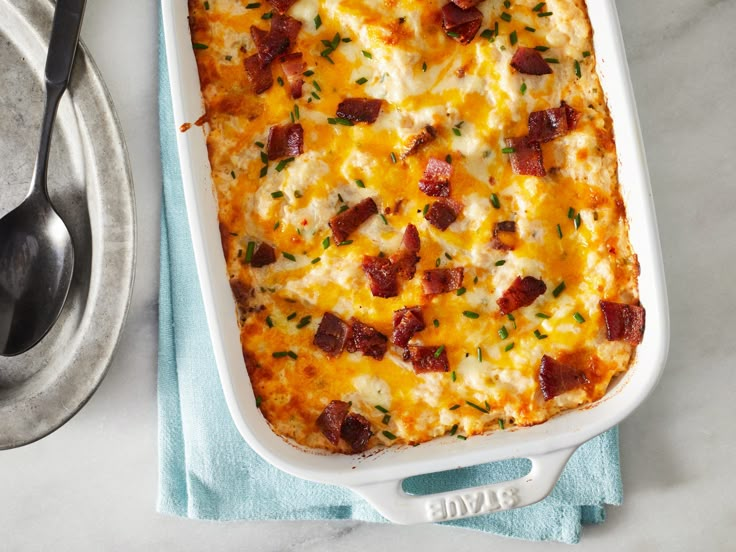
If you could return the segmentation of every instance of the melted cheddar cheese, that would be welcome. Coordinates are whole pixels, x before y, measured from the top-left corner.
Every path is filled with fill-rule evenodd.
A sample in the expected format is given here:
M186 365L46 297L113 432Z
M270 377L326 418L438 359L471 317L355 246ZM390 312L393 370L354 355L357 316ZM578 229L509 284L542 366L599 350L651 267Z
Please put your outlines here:
M348 452L346 443L330 444L315 421L331 400L343 400L372 424L371 445L415 444L448 434L465 437L509 426L539 424L557 413L603 397L613 377L627 369L636 346L620 341L607 341L599 300L637 301L638 263L628 241L626 217L617 181L617 161L611 121L597 76L590 25L583 0L548 0L541 11L536 0L484 1L476 6L484 14L481 29L469 44L461 44L442 29L441 2L434 0L297 0L287 14L303 22L292 51L302 53L307 67L302 98L292 99L277 60L272 65L274 86L256 95L244 69L244 59L257 51L249 31L252 25L268 30L272 6L264 0L249 5L245 0L190 0L190 22L206 112L207 139L225 256L239 311L242 346L258 405L275 432L308 447ZM331 312L348 322L353 316L390 337L394 310L421 305L427 328L415 335L410 343L445 347L450 367L449 372L417 374L392 344L381 361L353 352L330 357L312 343L323 313ZM526 176L513 173L504 139L526 135L529 113L559 106L564 101L582 115L575 130L542 145L547 177ZM407 224L415 224L422 239L416 278L404 283L397 298L373 297L361 265L363 256L395 253ZM451 197L465 206L458 220L443 232L423 217L425 206L434 202L417 187L429 157L452 160ZM588 383L546 401L540 391L539 366L544 354L584 368ZM263 159L269 128L295 120L304 128L304 153L287 162ZM344 205L351 206L370 196L380 210L350 235L350 243L335 245L328 223ZM548 292L509 316L501 315L496 301L519 275L544 280ZM374 124L329 124L342 100L355 97L383 99L381 113ZM464 266L464 292L424 296L420 276L427 269ZM549 61L553 74L538 76L519 73L509 65L518 46L538 48ZM507 252L490 247L495 222L516 222L515 248ZM276 248L276 263L253 269L245 260L250 246L264 242ZM436 139L402 160L409 143L427 124L438 130Z

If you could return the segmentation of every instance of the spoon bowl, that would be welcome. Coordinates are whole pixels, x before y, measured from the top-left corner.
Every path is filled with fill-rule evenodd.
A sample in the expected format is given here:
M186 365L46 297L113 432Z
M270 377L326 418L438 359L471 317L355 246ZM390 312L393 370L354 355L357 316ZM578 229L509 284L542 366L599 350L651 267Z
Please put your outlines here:
M30 194L23 203L0 220L0 355L13 356L27 351L45 336L60 314L70 287L74 261L74 253L71 237L66 226L47 200L40 194Z

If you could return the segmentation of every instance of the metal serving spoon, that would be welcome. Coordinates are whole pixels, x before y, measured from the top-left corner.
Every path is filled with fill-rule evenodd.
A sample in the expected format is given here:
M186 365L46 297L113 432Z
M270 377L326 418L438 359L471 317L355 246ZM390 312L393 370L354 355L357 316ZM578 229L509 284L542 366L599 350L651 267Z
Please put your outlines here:
M0 355L11 356L25 352L41 340L57 320L69 291L74 266L74 251L71 237L67 228L50 203L47 190L47 170L52 131L59 102L68 85L78 42L82 19L86 0L57 0L45 69L46 98L40 143L30 190L23 203L0 220Z

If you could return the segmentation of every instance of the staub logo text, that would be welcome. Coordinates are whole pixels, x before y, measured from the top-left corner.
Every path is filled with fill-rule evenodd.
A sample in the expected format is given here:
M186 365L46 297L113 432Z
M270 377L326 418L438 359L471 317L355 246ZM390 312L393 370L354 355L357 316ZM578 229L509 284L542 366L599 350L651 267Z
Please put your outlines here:
M432 521L441 521L460 518L512 508L518 504L519 500L516 488L507 487L495 490L486 490L447 496L440 499L432 500L427 503L427 511Z

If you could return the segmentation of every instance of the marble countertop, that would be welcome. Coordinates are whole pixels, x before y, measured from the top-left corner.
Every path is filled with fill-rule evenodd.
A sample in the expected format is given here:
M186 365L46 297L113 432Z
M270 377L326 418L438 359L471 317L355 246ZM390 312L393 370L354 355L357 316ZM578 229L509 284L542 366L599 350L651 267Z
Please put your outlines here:
M647 151L663 249L671 310L672 342L665 374L654 393L620 428L625 505L609 509L608 520L601 526L585 528L578 551L736 550L731 533L736 529L736 479L732 468L736 450L734 391L736 384L736 340L729 335L736 292L732 282L736 267L736 138L733 133L736 107L731 100L736 83L736 65L725 60L736 48L736 3L732 0L618 0L618 4ZM355 522L283 522L219 523L189 521L162 516L155 512L157 477L156 416L156 355L160 168L157 135L156 3L152 0L90 1L82 34L111 91L126 136L136 188L139 231L138 270L134 295L121 346L104 382L85 408L60 430L38 443L0 454L0 539L5 550L198 550L202 549L278 551L287 550L375 550L378 541L399 549L444 550L557 550L566 545L520 542L449 527L372 525Z

